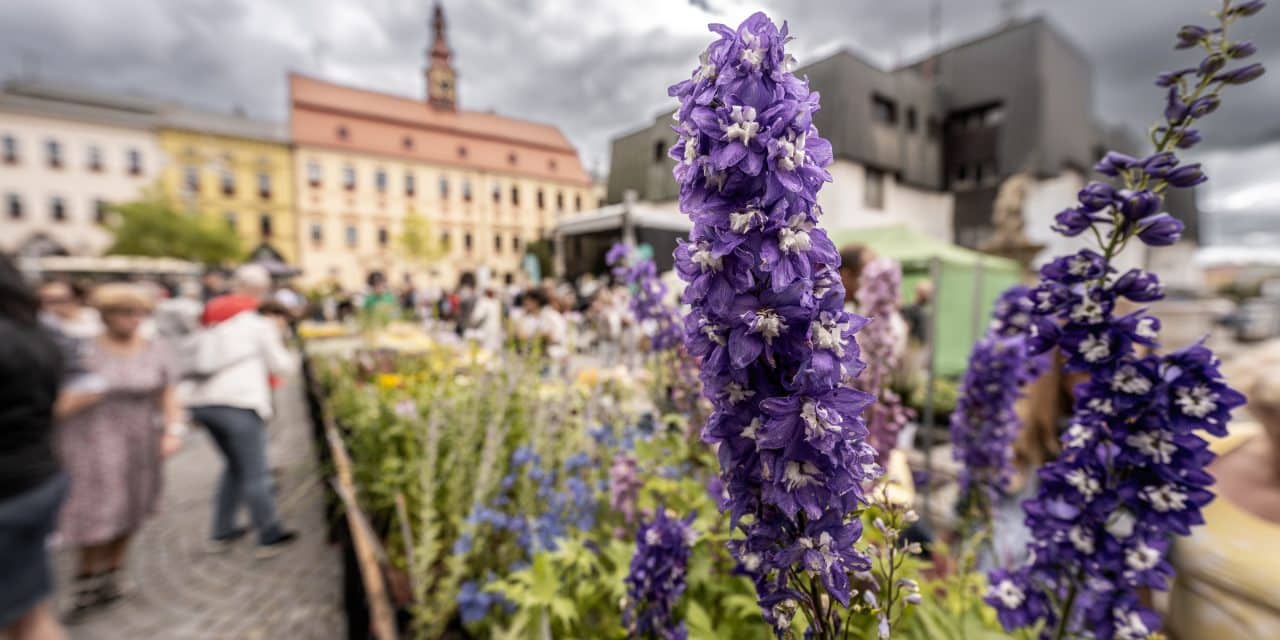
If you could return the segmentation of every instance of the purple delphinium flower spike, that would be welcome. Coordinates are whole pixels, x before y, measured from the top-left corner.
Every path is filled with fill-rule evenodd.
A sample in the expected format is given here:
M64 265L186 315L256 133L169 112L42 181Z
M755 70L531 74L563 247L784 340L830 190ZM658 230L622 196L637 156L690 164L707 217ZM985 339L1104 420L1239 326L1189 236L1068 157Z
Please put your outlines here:
M681 343L680 324L676 310L666 301L667 287L658 276L655 264L651 259L634 260L632 248L622 243L617 243L606 253L606 261L611 266L617 279L634 287L630 308L636 319L649 337L651 348L655 351L666 351L674 348Z
M814 616L807 633L819 638L832 638L839 628L837 604L847 606L851 595L848 574L870 566L853 547L862 532L856 513L864 503L862 489L879 472L860 413L873 398L844 384L864 368L854 334L867 320L844 310L838 252L818 223L817 191L831 177L825 168L832 160L832 149L813 124L819 96L790 71L795 61L783 50L789 33L758 12L734 29L724 25L710 26L719 38L708 46L691 78L669 88L680 103L676 116L678 141L671 149L682 209L694 222L690 237L675 249L676 270L688 284L683 299L691 308L684 324L688 352L701 358L704 393L715 407L703 430L704 440L716 445L731 519L741 535L729 543L742 571L754 580L764 617L782 634L800 607Z
M1140 640L1159 629L1159 616L1141 602L1139 589L1166 589L1173 570L1166 559L1171 534L1188 535L1192 526L1203 522L1202 510L1213 498L1207 466L1214 458L1201 434L1225 435L1231 410L1245 403L1242 395L1225 384L1213 353L1200 342L1168 355L1157 352L1160 322L1141 308L1121 316L1114 313L1121 299L1140 304L1164 297L1156 275L1135 269L1117 276L1111 262L1127 242L1135 239L1153 247L1176 243L1183 225L1166 213L1151 214L1164 190L1195 185L1206 180L1199 165L1179 166L1170 152L1200 140L1191 124L1218 108L1222 88L1262 74L1247 67L1219 72L1235 45L1224 36L1228 24L1259 11L1262 3L1223 4L1219 28L1183 27L1177 37L1178 48L1204 47L1214 60L1202 64L1193 80L1187 71L1161 77L1159 84L1169 87L1164 125L1152 129L1156 154L1144 162L1110 153L1095 169L1122 183L1113 202L1097 209L1104 187L1087 187L1081 194L1081 206L1096 212L1091 226L1101 244L1102 254L1086 249L1045 264L1030 295L1031 311L1027 343L1033 354L1059 349L1069 370L1087 374L1087 380L1075 386L1071 422L1061 436L1062 454L1040 470L1038 494L1024 504L1031 536L1027 565L990 574L987 598L1008 630L1042 624L1041 638L1075 637L1085 632L1098 640Z
M865 266L861 273L857 295L858 311L870 320L859 333L858 342L862 349L867 366L862 374L851 381L852 385L876 397L876 402L868 407L865 419L869 434L868 440L878 453L877 462L883 466L887 461L889 454L896 446L898 435L910 418L909 412L895 391L888 386L889 377L899 364L901 346L906 337L896 330L892 322L898 311L898 302L901 283L901 270L896 262L887 258L878 258Z
M627 595L623 622L628 631L628 637L667 640L683 640L688 636L684 623L675 619L674 611L686 587L686 574L692 544L695 539L695 533L691 526L693 515L681 520L668 517L664 508L659 508L654 520L640 527L636 537L636 550L630 565L630 571L626 579Z
M976 343L969 359L969 365L962 380L950 427L954 457L962 466L959 479L961 500L967 507L967 515L989 522L991 505L1002 495L1013 475L1012 444L1022 424L1014 408L1024 386L1039 376L1047 366L1047 355L1031 355L1027 338L1034 312L1029 288L1016 284L1001 295L994 306L992 322L986 335Z

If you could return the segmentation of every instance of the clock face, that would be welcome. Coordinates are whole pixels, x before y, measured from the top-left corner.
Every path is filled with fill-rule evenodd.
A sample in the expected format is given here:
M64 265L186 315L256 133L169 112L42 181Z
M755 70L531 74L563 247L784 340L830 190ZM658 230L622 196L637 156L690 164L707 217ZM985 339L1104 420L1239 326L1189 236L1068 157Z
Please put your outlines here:
M445 70L436 70L431 73L431 81L437 93L443 96L453 96L454 82L452 74Z

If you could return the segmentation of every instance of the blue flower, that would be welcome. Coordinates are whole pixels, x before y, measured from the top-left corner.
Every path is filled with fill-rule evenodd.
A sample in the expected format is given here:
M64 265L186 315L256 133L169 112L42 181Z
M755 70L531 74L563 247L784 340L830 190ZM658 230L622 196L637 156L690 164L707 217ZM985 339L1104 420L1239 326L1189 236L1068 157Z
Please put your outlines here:
M652 637L664 640L682 640L688 636L683 622L675 619L674 611L686 587L687 568L695 533L691 527L693 514L682 520L668 517L664 508L659 508L654 519L639 528L636 538L636 548L626 580L627 594L623 621L630 637Z

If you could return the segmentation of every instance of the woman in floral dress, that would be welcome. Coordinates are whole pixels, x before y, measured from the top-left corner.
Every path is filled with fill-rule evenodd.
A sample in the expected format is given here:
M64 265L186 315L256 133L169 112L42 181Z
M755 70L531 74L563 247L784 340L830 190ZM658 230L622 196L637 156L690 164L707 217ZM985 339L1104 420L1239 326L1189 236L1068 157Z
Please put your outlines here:
M63 543L81 550L72 615L73 619L121 597L120 576L128 543L147 518L155 512L161 489L162 459L178 447L181 411L174 394L175 374L169 355L160 343L139 336L139 326L151 310L151 300L144 290L129 284L105 284L94 292L93 301L101 313L105 329L88 350L87 368L103 382L101 390L65 392L61 404L56 446L71 481L68 496L60 517L59 534Z

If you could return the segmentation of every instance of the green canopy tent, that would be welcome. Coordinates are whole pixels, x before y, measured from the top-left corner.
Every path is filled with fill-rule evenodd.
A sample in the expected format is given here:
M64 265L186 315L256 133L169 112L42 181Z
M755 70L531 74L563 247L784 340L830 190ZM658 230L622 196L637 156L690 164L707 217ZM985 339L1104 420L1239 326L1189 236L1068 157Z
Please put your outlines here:
M994 301L1001 292L1020 281L1020 267L1014 261L957 246L905 226L879 227L831 231L831 237L838 249L855 243L866 246L879 255L897 260L902 265L903 277L901 297L905 305L913 300L916 282L934 278L936 311L934 373L943 376L956 376L963 372L973 345L986 330Z

